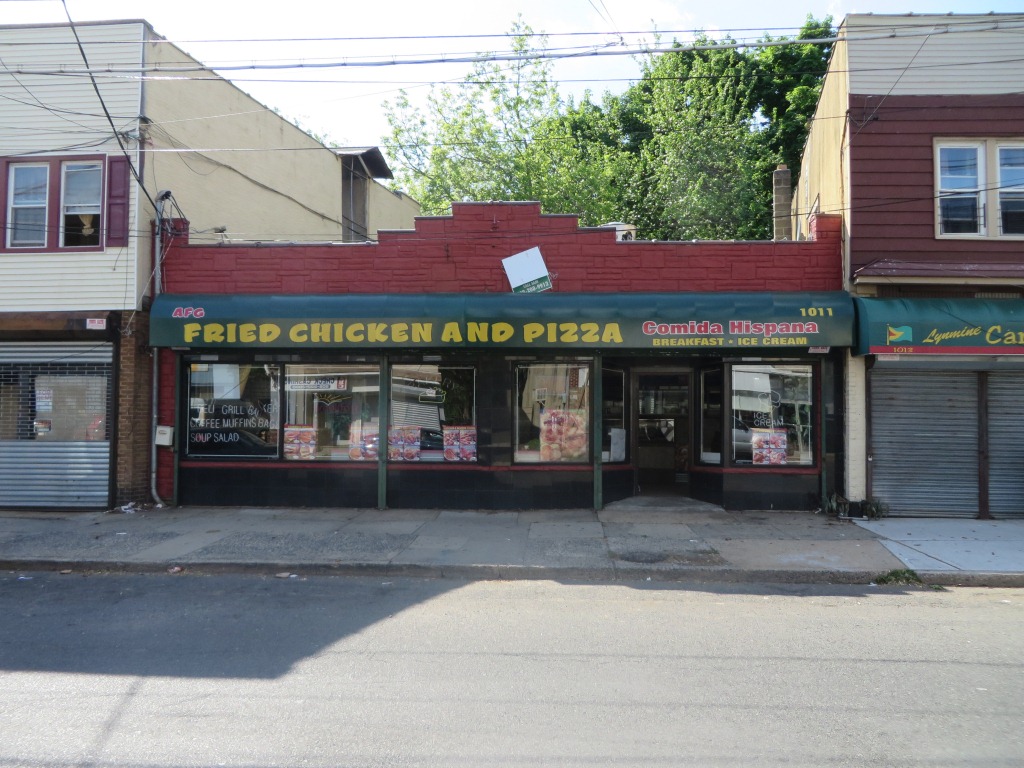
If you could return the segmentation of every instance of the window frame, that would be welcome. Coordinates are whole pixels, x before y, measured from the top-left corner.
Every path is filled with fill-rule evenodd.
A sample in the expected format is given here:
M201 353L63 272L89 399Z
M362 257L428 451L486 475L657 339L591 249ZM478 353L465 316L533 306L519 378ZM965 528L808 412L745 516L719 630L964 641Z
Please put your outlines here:
M1001 142L995 148L996 192L997 205L996 220L1000 237L1024 237L1024 231L1007 234L1003 232L1004 218L1004 197L1008 192L1024 199L1024 176L1018 184L1004 185L1003 175L1004 171L1002 156L1004 150L1015 150L1024 154L1024 142Z
M98 247L102 244L104 231L106 224L106 216L104 210L104 164L102 160L69 159L61 162L60 167L60 201L58 239L58 246L62 251L71 248L91 248ZM96 230L96 244L82 245L78 244L70 246L67 243L69 229L67 222L68 217L75 214L68 211L70 207L81 208L86 207L81 204L68 203L69 179L69 171L77 170L82 170L95 168L99 175L99 182L95 204L91 200L87 208L94 208L97 219L93 228Z
M593 359L558 359L554 360L517 360L512 365L514 414L512 423L513 465L524 466L584 466L593 462L592 431L594 422L593 381L595 366ZM530 369L555 369L560 367L565 368L566 385L564 391L547 387L534 389L534 396L525 398L532 403L530 412L523 411L524 400L531 377L530 373L519 374ZM585 383L576 387L569 386L569 370L572 366L586 372ZM529 429L530 439L524 442L520 433L524 417L533 427ZM564 375L555 371L543 371L539 376L552 379ZM571 401L574 389L578 398ZM536 438L532 435L535 428Z
M186 415L183 427L182 458L191 461L276 461L282 459L280 395L283 368L280 364L260 365L251 361L210 360L192 359L183 366ZM254 385L254 392L246 391L252 373L264 374L267 386L266 395L262 402L253 397L259 393ZM224 390L225 382L232 382L231 368L235 368L233 386ZM217 376L218 367L229 376Z
M820 365L805 361L760 361L747 363L733 363L727 366L729 431L723 445L729 466L759 471L817 468L820 464L819 431L821 427L819 419L819 389ZM738 376L744 374L752 378L777 377L792 396L788 399L777 388L779 380L773 381L770 389L764 389L757 394L758 405L751 409L738 408L737 399L757 391L738 387ZM750 460L737 456L737 445L748 445ZM778 463L770 458L774 455L782 458ZM793 417L791 421L783 421L786 415ZM806 458L797 454L794 445L800 454L807 453ZM807 369L798 376L797 369ZM800 414L806 415L806 420L799 419ZM800 431L806 436L801 439Z
M933 140L934 231L936 239L947 240L988 240L1017 241L1024 240L1024 232L1004 234L1002 230L1003 195L1000 158L1002 149L1024 149L1024 138L942 138ZM978 179L976 192L979 206L979 228L977 232L943 232L942 201L955 193L963 194L968 191L942 188L942 150L955 148L970 148L976 150L978 161ZM1024 195L1024 184L1011 186L1010 191Z
M9 249L25 250L45 247L48 237L48 230L50 194L50 172L48 163L32 162L9 164L5 176L6 195L4 208L6 219L6 235L4 239L4 248ZM20 205L16 199L15 178L18 169L45 168L45 192L41 205L37 203ZM15 218L14 213L15 209L38 209L43 208L43 222L42 245L34 243L23 245L14 243L15 227L13 223Z
M304 360L300 362L282 362L283 399L281 403L283 446L280 458L284 461L341 462L377 462L380 445L381 426L378 420L381 370L378 362L366 363ZM351 409L346 420L343 412L327 417L336 402L347 402L350 409L354 395L359 398L360 412L367 415L353 420Z
M940 237L979 237L986 236L987 229L986 224L986 203L984 191L986 184L986 167L984 147L981 142L951 142L937 144L935 155L936 201L937 232ZM944 187L943 182L943 150L969 150L974 152L976 167L975 185L967 187ZM943 231L944 218L943 213L943 202L948 200L973 197L977 203L976 220L976 230L969 232L949 232Z
M0 241L0 253L16 254L25 253L98 252L110 246L125 245L128 239L120 236L125 224L111 221L116 216L127 215L127 205L120 200L117 213L112 210L111 185L117 172L114 167L115 158L100 154L83 155L33 156L0 158L4 182L0 187L0 215L6 233ZM98 243L94 245L65 245L64 209L65 205L65 169L72 165L90 165L97 164L100 175ZM12 245L13 177L16 168L22 166L46 167L47 171L47 195L46 193L43 244ZM127 162L120 165L127 171Z
M388 366L390 381L389 392L386 460L393 465L419 461L436 464L478 463L478 444L477 395L479 368L473 362L455 363L435 361L402 362L394 361ZM402 424L397 415L400 411L404 412L411 401L408 397L395 397L400 387L415 387L417 383L423 386L423 392L418 399L429 409L436 406L438 420L436 428L406 419ZM469 412L452 419L454 409L446 409L447 392L445 373L454 371L468 372L470 380L469 400L464 407ZM418 382L409 375L424 373L424 378ZM422 442L429 437L431 443Z

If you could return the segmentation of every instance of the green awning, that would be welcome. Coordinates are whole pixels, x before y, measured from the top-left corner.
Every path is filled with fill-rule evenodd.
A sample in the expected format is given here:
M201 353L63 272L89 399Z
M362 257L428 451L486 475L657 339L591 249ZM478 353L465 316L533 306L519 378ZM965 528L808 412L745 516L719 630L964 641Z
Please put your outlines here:
M858 334L855 354L986 355L1024 355L1024 299L887 299L855 298Z
M811 293L714 293L580 294L558 293L516 294L158 295L151 309L150 342L153 347L189 348L310 349L471 348L647 350L662 351L777 353L811 347L851 346L853 341L853 304L847 292Z

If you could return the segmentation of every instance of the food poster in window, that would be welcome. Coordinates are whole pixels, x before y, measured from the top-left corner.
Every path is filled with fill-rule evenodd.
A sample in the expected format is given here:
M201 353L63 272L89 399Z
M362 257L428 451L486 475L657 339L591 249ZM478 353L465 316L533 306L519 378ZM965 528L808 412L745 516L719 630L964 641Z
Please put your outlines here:
M443 438L443 454L445 461L476 461L477 455L477 431L475 426L443 426L442 430Z
M751 429L751 440L753 455L753 463L760 465L787 465L788 436L785 429L756 429Z
M352 421L350 433L349 459L357 461L364 460L377 460L379 450L379 437L377 424L360 420Z
M582 409L556 409L544 410L541 420L540 447L540 460L544 462L571 461L586 460L588 445L588 429L587 412Z
M307 460L315 458L317 450L317 429L310 425L286 425L284 429L284 457L289 460Z
M421 457L420 426L399 426L388 429L388 436L387 457L389 461L418 461Z

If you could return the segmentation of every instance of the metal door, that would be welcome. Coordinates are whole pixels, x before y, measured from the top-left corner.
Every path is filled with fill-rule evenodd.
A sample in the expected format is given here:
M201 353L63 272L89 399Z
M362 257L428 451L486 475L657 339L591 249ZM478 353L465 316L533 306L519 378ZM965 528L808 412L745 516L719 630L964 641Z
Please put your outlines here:
M654 371L639 371L634 374L634 431L633 454L637 471L637 483L642 493L658 490L682 490L680 486L688 483L690 439L690 370L666 369Z
M111 413L113 378L111 344L75 343L39 344L17 342L0 344L0 507L38 507L101 508L108 506L110 497Z
M988 383L989 483L989 511L994 518L1024 518L1024 372L995 372L989 374Z
M890 515L912 517L977 517L979 511L978 374L973 372L929 371L903 371L883 368L872 371L870 377L870 495L888 505Z

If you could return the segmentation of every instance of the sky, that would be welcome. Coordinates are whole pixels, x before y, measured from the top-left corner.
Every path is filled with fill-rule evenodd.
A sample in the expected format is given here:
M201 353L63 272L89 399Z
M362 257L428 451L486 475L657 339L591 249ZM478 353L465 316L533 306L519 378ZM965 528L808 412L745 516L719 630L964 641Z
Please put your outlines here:
M250 95L316 135L342 146L378 146L389 129L382 106L404 89L414 103L422 103L433 84L462 80L471 68L466 63L395 63L407 59L438 59L509 50L508 33L518 18L535 32L548 34L549 47L601 53L557 61L552 72L563 96L579 97L587 90L596 95L621 92L640 77L640 64L633 55L607 55L665 41L691 39L695 30L703 30L712 37L754 41L764 35L794 35L808 17L832 16L837 24L848 13L1004 13L1024 11L1024 0L901 0L745 0L738 2L650 0L442 0L432 3L410 0L286 0L280 4L215 0L0 0L0 24L63 23L111 19L145 19L155 31L210 67L305 63L306 68L218 70ZM319 66L343 61L349 66Z

